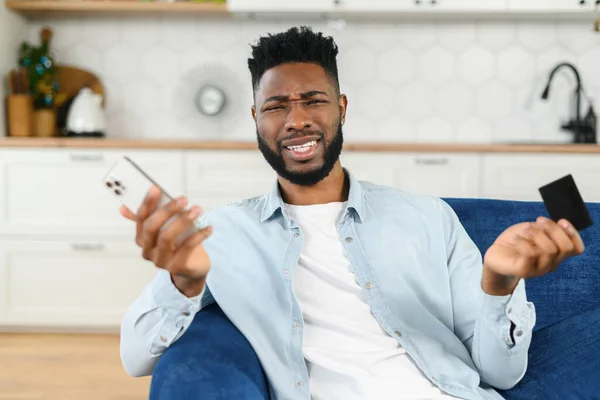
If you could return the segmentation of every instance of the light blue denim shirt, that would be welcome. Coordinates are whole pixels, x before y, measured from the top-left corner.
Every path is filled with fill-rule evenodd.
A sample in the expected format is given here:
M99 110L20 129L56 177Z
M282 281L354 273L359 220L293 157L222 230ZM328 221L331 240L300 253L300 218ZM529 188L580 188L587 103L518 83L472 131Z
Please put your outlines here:
M502 399L489 385L505 390L515 385L525 374L535 315L534 305L526 300L524 281L520 282L512 296L489 296L481 289L482 259L481 254L462 226L453 210L439 198L416 194L357 180L350 173L350 189L347 207L337 225L340 240L374 316L387 333L397 339L427 377L445 392L462 399ZM310 400L310 385L302 348L303 317L292 290L292 281L303 244L303 232L287 214L276 182L270 193L215 209L203 217L202 223L212 225L215 233L203 243L212 262L205 292L196 298L186 298L174 286L167 272L161 271L128 310L122 322L121 355L125 369L133 376L148 375L163 352L184 333L200 309L215 301L251 343L260 360L268 378L273 399L294 400ZM511 320L515 327L511 338Z

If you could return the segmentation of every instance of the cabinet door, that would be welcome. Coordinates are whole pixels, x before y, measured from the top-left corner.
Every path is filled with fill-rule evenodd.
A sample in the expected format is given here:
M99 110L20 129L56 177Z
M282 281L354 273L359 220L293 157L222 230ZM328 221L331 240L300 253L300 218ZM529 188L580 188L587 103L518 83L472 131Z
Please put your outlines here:
M541 201L541 197L537 188L571 173L585 202L600 202L600 187L598 183L598 176L600 172L600 156L589 154L566 155L556 154L488 154L483 156L483 172L482 197L512 200Z
M75 327L118 327L124 313L130 304L140 295L143 289L155 276L157 269L141 257L141 252L132 240L125 242L106 241L92 242L43 241L0 241L0 325L21 326Z
M523 11L546 12L574 12L589 11L593 10L595 0L516 0L509 0L509 11Z
M120 203L102 184L102 179L108 171L122 155L128 155L170 192L178 196L182 190L182 152L168 151L117 150L44 149L36 150L5 150L0 164L0 234L42 235L47 234L131 234L131 223L120 216L118 210Z
M261 153L256 150L247 151L242 150L238 151L193 151L186 153L186 176L185 191L192 203L200 205L206 212L216 207L247 198L262 195L270 191L277 178L276 174L264 159Z
M373 13L382 12L395 12L418 11L424 7L420 7L426 2L431 0L336 0L334 10L340 12L347 12L351 13L358 12L375 12Z
M400 157L395 165L395 186L404 190L441 197L477 198L479 190L479 179L480 157L476 155L471 155L436 153L425 154L405 154Z
M422 0L427 4L431 5L431 9L435 11L445 12L450 11L464 12L477 11L491 11L506 12L508 9L508 0Z
M366 180L379 184L395 187L410 192L426 194L440 197L478 198L480 158L478 155L471 155L440 153L374 153L347 153L342 160L344 166L346 167L360 179Z
M333 0L256 0L228 0L227 5L230 12L314 12L321 12L333 10Z

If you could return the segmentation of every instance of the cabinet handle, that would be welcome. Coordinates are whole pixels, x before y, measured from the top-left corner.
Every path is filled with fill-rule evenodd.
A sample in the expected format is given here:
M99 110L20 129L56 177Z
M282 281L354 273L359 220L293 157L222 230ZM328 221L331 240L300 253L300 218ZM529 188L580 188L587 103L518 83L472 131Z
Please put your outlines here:
M105 245L102 243L73 243L71 246L73 250L78 251L100 251L105 250Z
M104 156L101 154L71 154L70 157L71 161L78 162L99 162L104 161Z
M443 157L445 158L416 158L414 162L418 165L447 165L449 162L448 158Z

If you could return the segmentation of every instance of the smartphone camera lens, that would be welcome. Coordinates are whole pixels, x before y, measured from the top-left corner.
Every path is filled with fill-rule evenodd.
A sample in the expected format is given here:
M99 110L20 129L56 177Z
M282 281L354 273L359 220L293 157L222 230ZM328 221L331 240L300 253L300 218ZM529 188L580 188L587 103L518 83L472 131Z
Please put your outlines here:
M112 186L114 185L110 182L106 182L106 186L110 188L114 187Z
M121 183L119 181L115 181L114 184L119 187L121 186Z
M116 195L120 196L121 195L121 191L117 189L114 190L114 191Z

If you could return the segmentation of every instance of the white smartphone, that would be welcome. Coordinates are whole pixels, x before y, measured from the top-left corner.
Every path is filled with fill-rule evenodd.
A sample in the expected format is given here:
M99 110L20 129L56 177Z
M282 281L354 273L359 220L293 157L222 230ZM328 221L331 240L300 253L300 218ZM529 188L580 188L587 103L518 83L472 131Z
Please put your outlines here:
M169 203L173 198L157 183L132 160L124 155L108 172L103 179L104 186L126 206L132 213L136 214L143 203L150 189L155 185L160 191L160 197L157 208ZM198 219L192 223L190 227L177 238L178 241L182 241L200 229L200 220ZM167 227L177 216L176 214L162 226L161 230Z
M104 186L115 196L134 214L138 211L152 186L158 187L161 193L158 206L159 208L171 201L172 197L133 161L124 155L108 172L103 179Z

